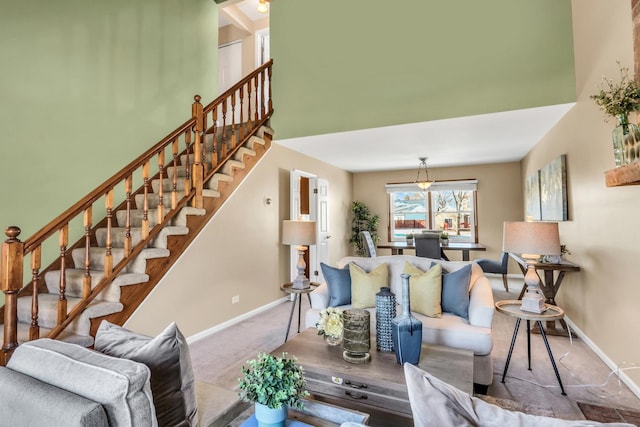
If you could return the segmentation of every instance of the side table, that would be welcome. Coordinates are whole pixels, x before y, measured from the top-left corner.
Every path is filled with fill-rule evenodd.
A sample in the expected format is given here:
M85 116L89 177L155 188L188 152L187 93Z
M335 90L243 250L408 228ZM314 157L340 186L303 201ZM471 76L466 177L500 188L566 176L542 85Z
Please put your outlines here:
M546 334L542 325L542 321L553 321L563 319L564 315L564 311L555 305L545 304L546 311L539 314L520 310L522 301L518 300L505 300L496 302L495 305L497 311L517 319L501 381L503 384L507 372L515 343L521 320L526 320L528 361L528 370L531 370L531 341L530 343L531 327L530 322L535 321L539 327L540 333L543 339L552 365L562 393L562 395L566 395Z
M288 324L284 342L285 340L285 343L288 339L292 318L295 308L297 301L298 307L298 327L297 331L300 332L301 316L301 300L303 294L307 294L310 302L310 297L308 294L321 284L315 282L311 282L309 288L299 289L293 288L293 282L286 282L280 286L281 290L289 294L294 294L293 302L288 322Z

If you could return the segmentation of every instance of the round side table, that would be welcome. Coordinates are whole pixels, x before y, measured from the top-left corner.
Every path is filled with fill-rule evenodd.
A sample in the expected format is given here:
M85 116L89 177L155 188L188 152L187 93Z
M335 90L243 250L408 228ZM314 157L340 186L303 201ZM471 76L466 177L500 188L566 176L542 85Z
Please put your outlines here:
M563 319L564 315L564 311L555 305L545 304L546 310L542 313L537 313L522 311L520 308L522 301L518 300L505 300L494 303L497 311L517 319L501 381L503 384L509 365L515 343L521 320L526 320L528 361L528 370L531 370L531 349L530 334L531 336L530 322L535 321L540 329L540 333L544 341L550 360L563 395L566 395L547 337L542 324L543 321L553 321Z
M285 340L285 343L288 339L292 318L295 308L297 301L298 307L298 327L297 331L300 332L301 316L301 300L303 294L307 294L310 302L310 297L308 294L320 285L320 283L310 282L310 286L307 288L298 289L293 287L293 282L287 282L280 286L281 290L289 294L294 294L293 302L288 322L288 324L284 342Z

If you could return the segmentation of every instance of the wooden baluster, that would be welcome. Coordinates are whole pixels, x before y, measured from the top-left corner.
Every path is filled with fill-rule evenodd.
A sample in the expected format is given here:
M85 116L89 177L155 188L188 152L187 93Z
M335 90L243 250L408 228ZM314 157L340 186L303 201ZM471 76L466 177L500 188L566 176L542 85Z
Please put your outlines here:
M125 232L124 249L124 255L127 256L131 253L132 249L131 223L132 195L132 175L129 175L125 180L126 206Z
M92 208L90 205L84 212L83 218L83 222L85 230L85 246L84 263L83 284L83 288L82 292L83 298L87 298L91 292L92 286L92 278L90 274L91 265L90 256L91 238L92 216Z
M146 239L149 234L149 225L148 212L149 208L148 201L149 188L150 184L149 179L149 161L146 161L143 165L142 173L143 177L143 195L144 193L143 202L143 217L141 227L141 235L142 239Z
M245 133L244 122L244 85L242 85L239 89L239 98L240 108L239 127L240 131L239 132L239 139L243 141Z
M272 92L271 86L272 72L272 68L270 65L268 68L268 109L269 107L268 113L271 114L273 113Z
M195 195L192 200L193 206L197 208L203 208L204 204L203 195L204 175L204 171L202 163L202 156L201 151L202 147L203 123L203 107L200 101L200 95L194 97L195 101L192 106L192 113L196 120L193 130L195 135L194 148L193 182L193 187L195 191Z
M218 130L217 123L217 116L218 107L217 105L212 109L213 125L212 123L213 129L213 149L211 155L211 159L212 167L217 166L218 162L218 149L217 134Z
M232 149L236 147L237 140L236 139L236 125L235 121L236 99L236 94L234 91L231 95L231 127L230 144L230 148Z
M253 80L254 80L255 96L255 107L254 112L255 122L257 123L259 120L259 85L258 76L256 75Z
M184 180L184 187L185 195L189 195L191 192L191 164L190 159L191 145L191 141L192 129L188 129L185 134L186 155L185 172L186 172Z
M65 224L59 233L59 240L58 240L60 251L60 269L59 292L57 318L57 324L61 324L66 319L67 315L66 283L66 257L68 242L68 224Z
M253 120L251 96L252 90L252 80L250 80L246 83L247 85L247 128L249 133L251 133L253 129Z
M113 189L106 193L105 198L107 228L106 249L104 263L104 270L105 276L109 277L112 273L113 266L112 245L112 227L113 211L112 213L113 205Z
M178 184L178 170L177 172L178 164L178 157L179 141L176 137L172 142L172 147L173 167L174 173L172 179L172 188L171 203L172 209L176 208L178 201L177 182Z
M38 279L41 266L41 246L37 246L31 254L32 287L32 297L31 318L31 322L29 330L29 340L35 340L40 338L38 319L39 310L38 303Z
M261 118L265 118L265 96L266 98L265 89L265 77L266 71L264 70L260 72L261 86L261 99L260 106Z
M227 155L227 132L226 123L227 103L227 99L221 104L222 112L222 134L221 143L222 141L221 150L221 159L225 159Z
M164 179L163 181L164 173L164 163L165 159L164 148L158 153L159 182L159 186L158 197L159 203L157 207L157 220L158 224L161 224L164 218Z
M18 238L21 232L20 228L14 226L10 226L4 231L8 239L3 242L1 251L0 268L0 285L5 297L4 326L3 346L0 361L1 365L6 365L14 349L18 346L17 333L17 325L18 321L17 312L17 293L22 288L23 276L24 245Z

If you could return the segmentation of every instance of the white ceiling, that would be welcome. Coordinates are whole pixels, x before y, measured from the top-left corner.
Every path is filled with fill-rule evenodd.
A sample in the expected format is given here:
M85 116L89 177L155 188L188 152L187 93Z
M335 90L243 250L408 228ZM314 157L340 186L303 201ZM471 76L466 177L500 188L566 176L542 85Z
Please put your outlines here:
M277 140L277 128L274 142L296 151L351 172L412 169L419 165L418 157L428 157L428 167L440 167L520 161L528 152L575 104L569 103L528 109L402 125L281 140ZM253 22L269 15L257 12L258 0L228 0L220 5L219 27L232 24L224 8L233 14L240 13Z
M428 157L427 167L439 167L508 162L521 160L536 143L573 107L573 103L426 122L282 140L278 140L276 128L275 142L286 147L351 172L360 172L417 168L419 162L418 157Z

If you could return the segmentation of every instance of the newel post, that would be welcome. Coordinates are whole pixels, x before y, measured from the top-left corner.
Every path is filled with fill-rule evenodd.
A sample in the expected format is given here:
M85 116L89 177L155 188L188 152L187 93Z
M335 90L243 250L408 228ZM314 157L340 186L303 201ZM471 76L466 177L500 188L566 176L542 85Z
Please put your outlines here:
M204 129L204 118L203 107L200 102L201 98L198 94L193 97L195 101L192 105L192 115L195 119L195 124L193 128L195 138L194 141L194 158L192 178L193 180L193 187L195 191L195 195L193 199L193 206L197 208L203 208L204 204L203 202L204 170L204 165L203 165L201 140Z
M23 274L24 244L17 238L21 232L20 228L13 226L9 226L5 231L5 235L9 238L2 243L0 266L0 288L4 294L5 298L4 325L4 334L3 345L0 355L0 364L5 366L14 350L18 346L17 335L17 293L22 288Z

